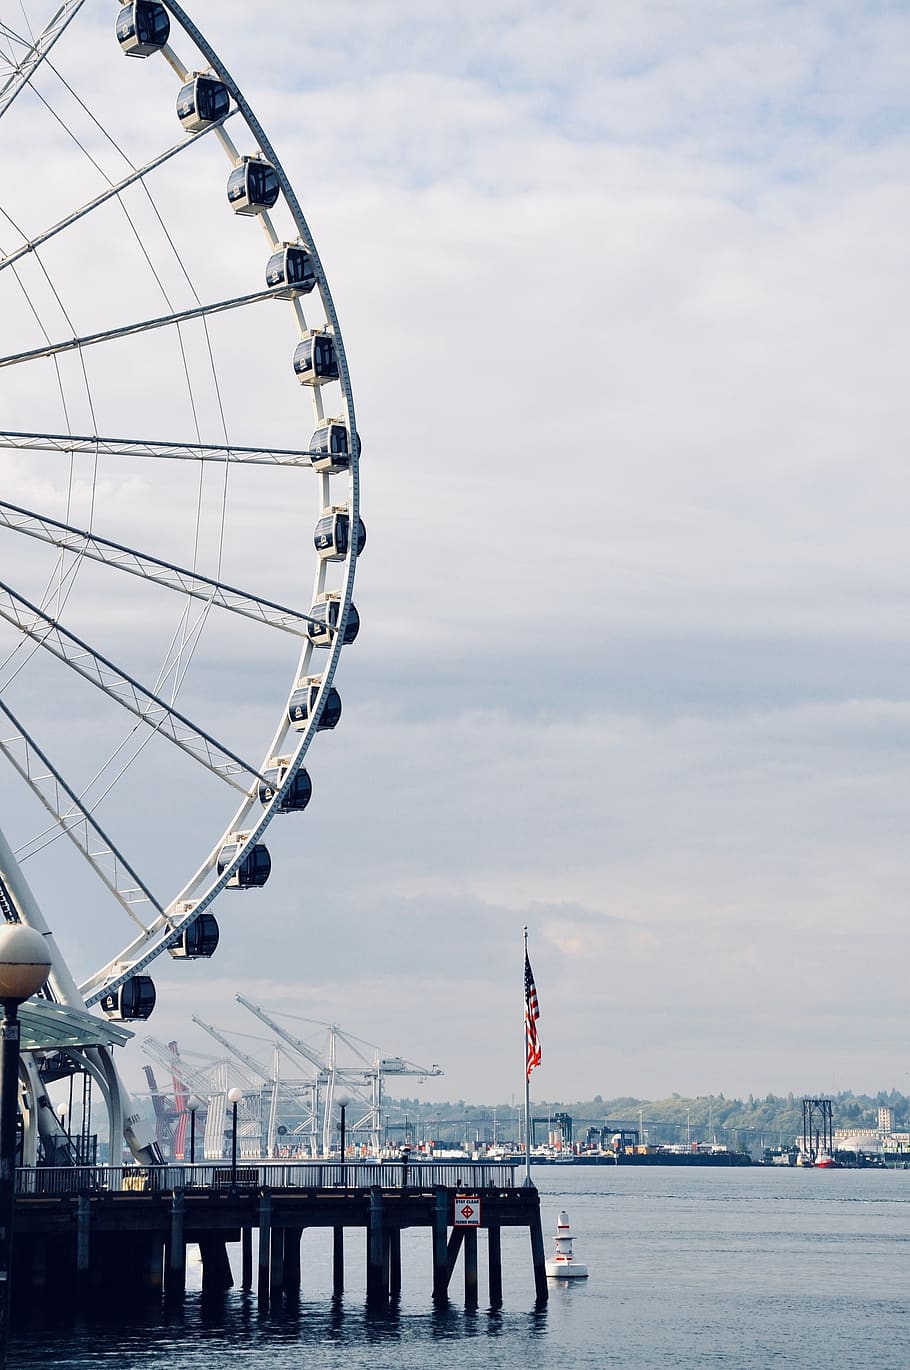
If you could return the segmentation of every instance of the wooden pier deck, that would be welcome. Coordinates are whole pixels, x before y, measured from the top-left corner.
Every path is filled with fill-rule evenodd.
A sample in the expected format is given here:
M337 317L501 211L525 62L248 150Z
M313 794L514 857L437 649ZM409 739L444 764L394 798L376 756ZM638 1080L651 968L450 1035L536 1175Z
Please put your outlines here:
M532 1186L516 1186L513 1164L394 1162L373 1163L243 1162L233 1173L231 1165L49 1168L19 1170L14 1232L13 1299L22 1304L37 1298L74 1296L89 1303L102 1295L181 1299L186 1289L186 1246L198 1243L203 1267L203 1291L223 1291L234 1284L227 1246L240 1244L241 1288L256 1291L260 1304L299 1295L301 1287L301 1239L306 1228L332 1229L332 1289L338 1294L345 1288L343 1231L353 1228L363 1230L368 1299L393 1299L401 1291L401 1231L421 1227L428 1229L428 1284L434 1301L446 1301L458 1258L462 1257L466 1304L478 1303L478 1231L486 1234L489 1305L502 1306L502 1227L527 1227L536 1300L546 1300L547 1287L538 1190ZM253 1230L259 1234L254 1273Z

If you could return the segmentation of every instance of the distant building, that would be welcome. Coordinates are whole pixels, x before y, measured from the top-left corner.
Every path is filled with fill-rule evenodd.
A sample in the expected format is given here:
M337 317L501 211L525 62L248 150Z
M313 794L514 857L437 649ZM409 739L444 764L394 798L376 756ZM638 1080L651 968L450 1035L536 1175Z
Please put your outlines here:
M882 1147L882 1133L859 1129L836 1129L834 1133L834 1142L835 1150L862 1152L866 1154L880 1154Z
M889 1106L879 1106L878 1111L878 1129L880 1133L886 1134L890 1134L894 1131L895 1125L895 1113L893 1108Z

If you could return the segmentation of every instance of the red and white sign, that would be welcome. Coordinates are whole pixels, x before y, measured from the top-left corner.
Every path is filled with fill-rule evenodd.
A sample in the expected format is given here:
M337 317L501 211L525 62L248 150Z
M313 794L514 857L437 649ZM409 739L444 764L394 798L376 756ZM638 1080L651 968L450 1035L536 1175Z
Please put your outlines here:
M478 1227L480 1223L480 1199L475 1196L457 1195L454 1202L454 1227Z

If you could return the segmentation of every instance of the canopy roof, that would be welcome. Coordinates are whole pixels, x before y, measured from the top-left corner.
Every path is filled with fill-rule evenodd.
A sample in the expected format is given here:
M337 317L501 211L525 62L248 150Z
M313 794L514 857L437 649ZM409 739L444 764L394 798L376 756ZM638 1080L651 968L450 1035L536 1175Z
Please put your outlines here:
M20 1050L53 1050L71 1047L124 1045L134 1035L130 1030L98 1018L84 1010L45 1000L33 998L19 1005L19 1018L21 1026Z

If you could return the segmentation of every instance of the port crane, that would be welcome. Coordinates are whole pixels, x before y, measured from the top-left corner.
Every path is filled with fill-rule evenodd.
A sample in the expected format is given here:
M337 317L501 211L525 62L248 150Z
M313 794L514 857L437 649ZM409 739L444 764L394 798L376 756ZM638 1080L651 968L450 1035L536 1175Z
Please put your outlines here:
M297 1054L315 1068L317 1082L323 1092L322 1154L329 1155L334 1116L336 1092L340 1089L353 1095L364 1111L353 1123L351 1131L370 1130L373 1153L380 1154L382 1130L383 1083L386 1076L429 1078L443 1074L437 1063L425 1068L401 1057L383 1057L373 1045L344 1032L334 1024L287 1015L294 1020L315 1025L329 1032L328 1058L323 1057L308 1043L292 1033L270 1013L238 992L236 1000L269 1028ZM340 1039L363 1064L357 1066L339 1066L337 1059L337 1044ZM370 1048L371 1056L366 1056L360 1047Z
M260 1136L260 1149L266 1156L275 1156L278 1136L286 1125L281 1119L292 1114L298 1119L291 1129L295 1136L307 1135L309 1152L314 1155L316 1150L317 1110L314 1081L306 1081L296 1084L283 1081L280 1074L280 1044L273 1044L271 1069L268 1069L215 1026L194 1015L192 1021L226 1049L260 1082L259 1089L264 1092L268 1108L264 1139Z
M224 1140L227 1122L227 1091L229 1087L229 1062L222 1058L211 1063L203 1070L190 1066L180 1054L176 1041L167 1045L152 1037L145 1037L143 1044L146 1053L171 1071L177 1093L178 1083L184 1091L187 1111L193 1101L198 1101L199 1111L205 1117L203 1152L205 1159L220 1160L224 1153ZM256 1120L256 1114L249 1110L245 1100L240 1106L242 1122L248 1123ZM256 1086L245 1075L239 1081L245 1095L254 1092ZM231 1074L236 1076L236 1070L232 1069Z

